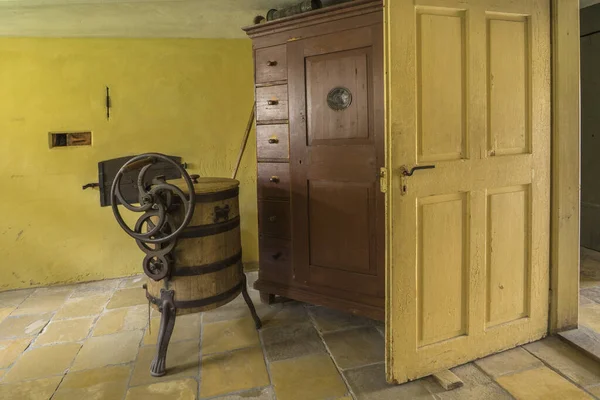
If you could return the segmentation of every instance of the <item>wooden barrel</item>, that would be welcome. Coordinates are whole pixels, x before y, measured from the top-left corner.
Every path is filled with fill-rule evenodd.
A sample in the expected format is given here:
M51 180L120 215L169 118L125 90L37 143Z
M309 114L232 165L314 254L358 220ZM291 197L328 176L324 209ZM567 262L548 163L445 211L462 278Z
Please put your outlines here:
M161 297L161 289L173 290L177 315L187 314L214 309L227 303L237 297L245 283L241 258L240 222L238 196L239 190L239 181L225 178L199 178L195 184L196 201L194 214L190 223L180 236L172 253L174 262L170 277L157 282L148 278L148 293L158 301ZM183 180L173 180L167 183L178 185L187 195L187 187ZM174 217L175 226L179 226L183 217L183 207L179 211Z

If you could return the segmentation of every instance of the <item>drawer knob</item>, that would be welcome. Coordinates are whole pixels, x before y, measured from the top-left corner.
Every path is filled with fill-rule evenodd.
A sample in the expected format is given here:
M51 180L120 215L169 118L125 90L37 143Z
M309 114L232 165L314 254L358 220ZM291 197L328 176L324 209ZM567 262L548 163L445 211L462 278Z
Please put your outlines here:
M269 221L273 223L276 222L277 218L276 216L270 216L269 219Z
M278 183L280 182L280 178L277 176L271 176L269 180L272 183Z
M279 259L282 255L282 252L280 251L274 254L272 254L272 258L275 260Z
M277 61L276 61L271 60L267 61L267 66L275 66L277 65Z
M268 100L267 103L269 105L278 105L279 103L279 101L277 100Z
M279 142L278 138L274 137L276 138L272 138L268 139L268 143L271 144L275 144L279 143Z

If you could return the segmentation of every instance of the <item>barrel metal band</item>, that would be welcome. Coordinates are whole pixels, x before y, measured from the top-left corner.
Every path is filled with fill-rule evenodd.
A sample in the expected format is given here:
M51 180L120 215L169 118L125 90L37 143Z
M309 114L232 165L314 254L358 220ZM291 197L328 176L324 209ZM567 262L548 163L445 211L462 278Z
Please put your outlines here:
M233 295L241 290L245 282L244 278L243 280L230 289L225 292L209 297L202 299L186 301L174 301L174 305L176 309L181 308L183 309L188 308L197 308L202 307L216 303L227 299ZM146 288L146 298L152 303L158 306L162 306L162 302L160 298L157 298L151 295Z
M217 262L200 265L195 266L185 267L180 266L175 268L172 273L172 276L197 276L219 271L226 268L231 266L237 263L241 260L242 256L242 252L240 251L234 255L223 260L217 261Z
M189 226L184 229L178 238L178 239L195 238L209 236L229 231L239 226L240 224L240 219L238 215L236 217L225 222L210 224L194 226Z
M208 203L225 200L237 197L239 193L239 189L238 187L230 189L223 191L214 193L200 194L196 193L196 203Z

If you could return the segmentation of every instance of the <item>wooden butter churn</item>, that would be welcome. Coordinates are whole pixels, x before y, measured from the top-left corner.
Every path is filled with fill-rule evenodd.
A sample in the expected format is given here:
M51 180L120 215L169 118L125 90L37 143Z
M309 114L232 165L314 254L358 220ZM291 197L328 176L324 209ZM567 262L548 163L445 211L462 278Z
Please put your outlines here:
M259 330L261 324L247 291L246 277L243 271L238 196L239 182L233 179L217 178L203 178L188 175L182 167L167 156L155 152L134 157L125 163L116 175L111 188L111 205L118 223L137 243L141 250L146 253L143 263L143 269L149 279L145 286L146 296L154 308L162 313L157 345L157 353L151 365L151 375L161 376L166 373L166 353L177 315L206 311L226 304L242 293ZM128 203L119 192L123 173L140 168L138 178L139 206ZM183 179L168 181L162 176L155 177L150 185L146 185L145 174L155 162L166 162L178 169ZM128 227L118 209L119 203L131 211L144 213L138 220L133 230Z

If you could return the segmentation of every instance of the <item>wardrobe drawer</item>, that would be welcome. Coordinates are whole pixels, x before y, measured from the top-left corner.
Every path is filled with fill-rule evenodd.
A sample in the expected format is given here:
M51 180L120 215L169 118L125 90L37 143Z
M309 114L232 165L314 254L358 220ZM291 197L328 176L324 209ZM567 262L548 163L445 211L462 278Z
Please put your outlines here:
M279 198L289 199L290 195L290 186L289 163L258 163L258 199Z
M257 121L288 120L288 108L287 85L275 85L277 86L260 87L256 89L256 107Z
M259 260L261 277L265 277L269 280L280 282L286 282L292 276L291 244L291 240L271 237L259 237Z
M275 236L281 238L291 238L291 228L290 202L286 201L263 201L265 200L259 202L259 230L261 235Z
M289 160L289 139L288 124L282 124L280 125L259 125L256 127L257 143L257 156L258 160L278 160Z
M256 84L285 80L287 79L287 71L286 44L277 46L255 50L255 80Z

